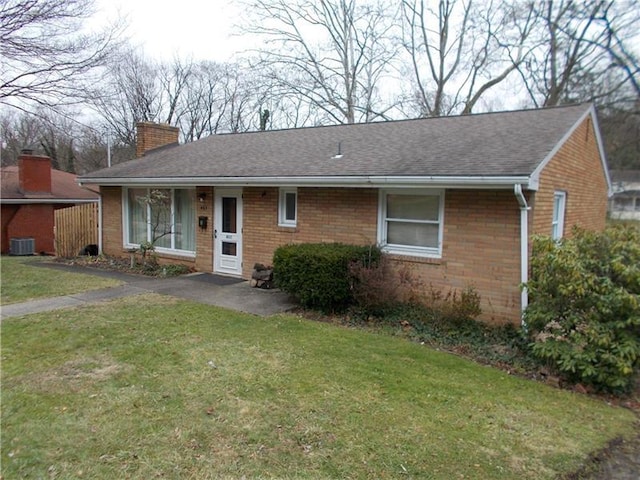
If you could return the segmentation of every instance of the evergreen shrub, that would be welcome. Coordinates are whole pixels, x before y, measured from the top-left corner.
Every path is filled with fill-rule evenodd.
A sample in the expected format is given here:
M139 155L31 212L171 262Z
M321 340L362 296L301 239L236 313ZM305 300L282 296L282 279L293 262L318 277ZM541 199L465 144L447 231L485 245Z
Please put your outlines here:
M545 237L534 238L531 279L527 285L531 301L524 315L533 341L531 346L533 355L570 381L590 386L596 390L618 392L630 389L640 363L640 229L631 226L614 225L601 232L574 230L573 237L557 242Z
M336 243L330 244L326 243L314 244L306 244L293 244L281 246L274 252L273 263L275 284L279 288L295 297L302 306L320 310L326 312L344 309L353 302L352 278L349 272L353 263L370 265L379 261L380 257L380 250L374 246L360 246Z

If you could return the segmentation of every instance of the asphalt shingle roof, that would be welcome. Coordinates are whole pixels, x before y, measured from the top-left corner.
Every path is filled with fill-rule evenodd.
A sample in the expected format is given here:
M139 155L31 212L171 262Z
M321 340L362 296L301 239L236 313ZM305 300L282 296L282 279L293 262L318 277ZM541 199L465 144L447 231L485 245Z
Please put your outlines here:
M371 176L497 176L529 176L592 106L582 105L460 116L257 132L214 135L188 144L155 150L138 159L85 175L80 180L95 178L112 179L158 178L215 177L284 177ZM333 158L341 148L342 158Z
M82 188L76 182L77 175L53 169L51 171L51 185L52 189L51 193L40 193L24 192L20 189L19 176L19 166L9 166L0 168L0 180L1 184L0 193L1 200L42 200L43 204L49 201L72 200L93 200L97 201L99 197L98 193Z

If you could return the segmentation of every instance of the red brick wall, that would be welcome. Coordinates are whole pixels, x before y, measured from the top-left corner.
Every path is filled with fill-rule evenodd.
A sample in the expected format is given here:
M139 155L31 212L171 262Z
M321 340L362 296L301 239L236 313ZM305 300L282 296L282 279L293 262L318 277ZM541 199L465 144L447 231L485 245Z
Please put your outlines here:
M20 188L23 192L52 193L52 188L51 161L49 157L29 154L21 154L18 159L19 163L19 182Z
M1 225L1 241L0 250L3 255L9 253L10 245L10 239L8 231L8 228L15 213L19 210L20 206L18 205L2 204L0 213Z
M532 233L550 235L553 210L554 191L567 191L565 212L564 235L570 236L573 225L592 230L601 230L605 227L608 189L591 118L587 117L543 170L540 176L539 187L533 198L533 218Z
M54 243L54 210L57 208L62 208L70 205L59 205L54 206L50 204L28 204L26 205L20 205L16 212L10 217L10 221L6 227L6 236L10 243L10 238L16 238L29 237L34 238L35 253L41 253L52 254L55 252ZM3 245L3 253L7 253L11 244ZM3 205L2 213L4 218L5 210Z

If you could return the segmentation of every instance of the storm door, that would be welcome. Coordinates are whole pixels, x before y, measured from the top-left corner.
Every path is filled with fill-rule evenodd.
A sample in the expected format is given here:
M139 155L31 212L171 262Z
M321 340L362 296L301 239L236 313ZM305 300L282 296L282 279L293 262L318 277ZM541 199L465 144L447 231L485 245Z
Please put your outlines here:
M227 189L215 188L214 232L214 272L242 275L242 191L238 189Z

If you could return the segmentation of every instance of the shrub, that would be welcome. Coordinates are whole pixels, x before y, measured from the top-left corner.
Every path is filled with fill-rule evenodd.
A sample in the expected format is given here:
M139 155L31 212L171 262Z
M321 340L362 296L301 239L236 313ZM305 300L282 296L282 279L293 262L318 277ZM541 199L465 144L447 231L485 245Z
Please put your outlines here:
M423 283L414 276L408 268L404 267L398 271L394 271L387 257L382 256L378 262L353 262L349 267L349 272L352 279L352 287L355 304L362 312L371 315L384 315L385 311L392 309L400 303L418 303Z
M190 273L192 270L191 268L185 265L179 264L168 264L160 267L160 274L167 277L178 276Z
M430 285L425 288L424 282L413 274L409 268L404 267L394 270L387 257L382 257L379 262L366 264L356 263L350 266L350 273L353 279L353 294L357 307L367 314L374 315L384 315L389 310L393 310L400 304L421 305L430 311L433 318L445 321L455 321L461 319L473 319L481 314L480 297L475 288L468 286L463 291L449 290L446 294Z
M640 229L616 224L599 233L574 230L574 237L560 242L540 237L534 239L531 278L527 286L532 301L524 313L533 340L532 353L570 381L582 383L603 391L624 391L631 387L635 371L640 363Z
M429 289L423 301L426 306L432 313L435 320L453 323L469 320L473 320L481 314L480 300L480 296L472 286L468 286L460 292L456 290L450 290L445 294L430 285Z
M379 262L380 252L378 248L373 246L358 246L334 243L336 244L296 244L281 246L275 251L273 259L274 281L279 288L297 298L300 304L306 307L319 309L326 312L343 309L353 302L352 278L349 273L349 268L352 263L370 264Z

